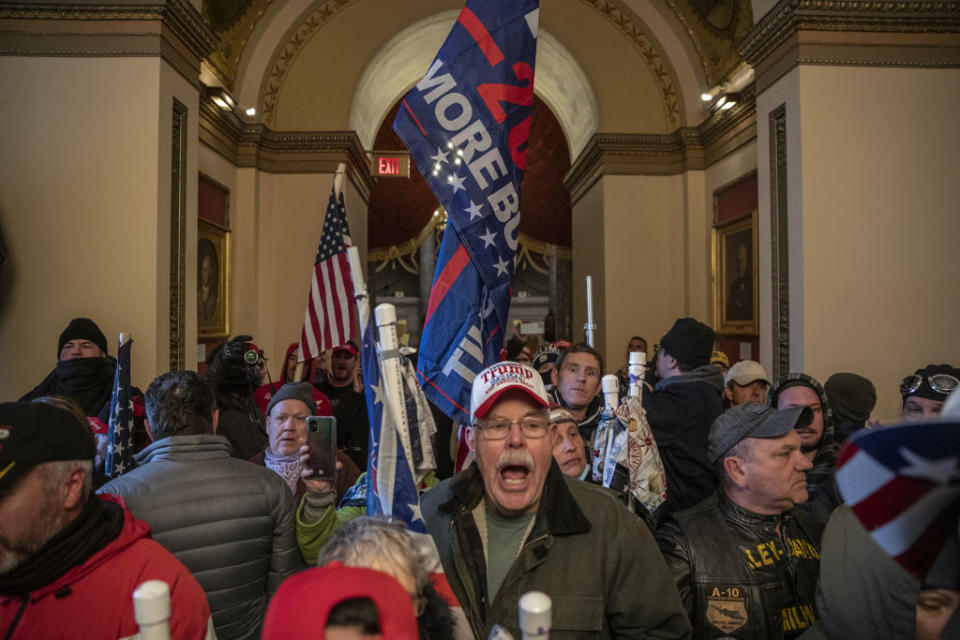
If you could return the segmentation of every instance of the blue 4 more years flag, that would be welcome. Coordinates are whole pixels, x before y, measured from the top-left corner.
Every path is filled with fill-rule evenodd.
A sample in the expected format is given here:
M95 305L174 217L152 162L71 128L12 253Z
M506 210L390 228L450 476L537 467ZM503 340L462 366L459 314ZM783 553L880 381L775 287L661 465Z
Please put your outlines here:
M497 361L507 322L518 239L521 193L530 127L539 9L538 0L469 0L423 79L405 97L393 126L447 213L449 222L438 260L419 353L418 370L426 395L448 414L462 423L469 420L469 397L472 380L481 369Z

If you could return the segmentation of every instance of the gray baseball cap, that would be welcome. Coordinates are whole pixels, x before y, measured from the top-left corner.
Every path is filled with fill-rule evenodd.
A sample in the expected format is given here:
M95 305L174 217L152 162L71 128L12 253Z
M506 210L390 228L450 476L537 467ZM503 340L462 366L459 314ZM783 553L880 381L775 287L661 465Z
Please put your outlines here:
M812 410L806 406L797 406L779 410L756 403L752 402L730 408L718 417L711 426L708 442L708 458L714 464L734 446L746 438L774 438L783 436L794 428L807 426L812 422L813 416Z

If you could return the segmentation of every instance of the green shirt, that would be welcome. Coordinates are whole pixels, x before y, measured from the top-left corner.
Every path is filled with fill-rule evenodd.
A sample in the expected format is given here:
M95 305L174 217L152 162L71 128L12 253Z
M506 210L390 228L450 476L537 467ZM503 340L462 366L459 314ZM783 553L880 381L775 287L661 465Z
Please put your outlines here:
M492 512L492 509L486 509L487 555L487 583L489 601L493 602L508 572L519 552L534 514L529 514L518 518L504 519Z

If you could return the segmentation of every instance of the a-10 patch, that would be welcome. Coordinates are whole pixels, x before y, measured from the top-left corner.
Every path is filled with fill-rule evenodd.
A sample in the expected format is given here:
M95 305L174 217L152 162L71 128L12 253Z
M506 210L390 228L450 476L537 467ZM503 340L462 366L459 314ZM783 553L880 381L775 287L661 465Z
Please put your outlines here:
M706 609L705 616L708 623L724 633L730 633L744 626L748 619L748 612L746 590L742 585L707 585L705 590L706 596Z

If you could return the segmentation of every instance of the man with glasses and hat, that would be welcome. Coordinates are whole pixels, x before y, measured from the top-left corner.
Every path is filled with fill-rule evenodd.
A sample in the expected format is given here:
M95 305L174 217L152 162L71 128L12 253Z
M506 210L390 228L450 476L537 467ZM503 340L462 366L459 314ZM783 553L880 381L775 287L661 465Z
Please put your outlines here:
M551 454L556 437L551 432L547 395L540 375L534 369L514 362L500 362L479 373L474 380L471 399L471 426L465 431L468 445L475 455L475 463L423 495L421 509L428 530L436 542L446 576L476 637L487 638L493 624L499 624L519 638L518 602L521 595L534 589L546 593L553 601L552 640L586 637L689 637L690 627L668 570L643 522L624 508L612 492L564 476Z
M903 400L902 416L905 421L918 421L934 419L939 416L944 403L949 395L960 385L960 370L946 364L936 365L930 364L903 379L900 384L900 390Z
M819 569L819 548L822 527L794 507L807 500L805 472L812 466L802 453L798 429L810 424L812 411L802 405L779 411L753 402L729 409L714 421L710 429L708 457L722 479L719 491L695 507L672 514L657 529L656 538L675 579L697 639L728 638L796 638L815 621L814 598Z

